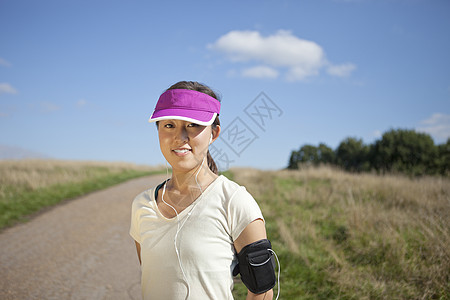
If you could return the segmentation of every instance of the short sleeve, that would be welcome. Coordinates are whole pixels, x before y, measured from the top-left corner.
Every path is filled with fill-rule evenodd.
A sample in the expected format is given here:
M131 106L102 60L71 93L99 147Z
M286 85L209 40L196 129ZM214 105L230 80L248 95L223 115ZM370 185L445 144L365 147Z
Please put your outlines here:
M131 216L131 221L130 232L129 232L131 236L135 241L139 243L141 242L139 230L139 215L138 217L139 204L138 197L136 197L132 203Z
M252 222L257 219L262 219L264 222L264 219L260 209L257 203L248 191L243 187L241 185L233 195L229 203L229 208L228 221L230 225L231 236L234 242L246 227Z

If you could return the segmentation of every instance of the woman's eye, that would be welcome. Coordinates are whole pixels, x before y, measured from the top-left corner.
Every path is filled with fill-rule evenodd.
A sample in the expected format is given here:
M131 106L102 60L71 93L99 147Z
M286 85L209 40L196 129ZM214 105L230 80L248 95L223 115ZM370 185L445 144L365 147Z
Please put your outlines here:
M195 127L199 126L199 125L195 123L191 123L187 126L190 127Z
M171 124L165 124L164 127L167 128L171 128L174 126Z

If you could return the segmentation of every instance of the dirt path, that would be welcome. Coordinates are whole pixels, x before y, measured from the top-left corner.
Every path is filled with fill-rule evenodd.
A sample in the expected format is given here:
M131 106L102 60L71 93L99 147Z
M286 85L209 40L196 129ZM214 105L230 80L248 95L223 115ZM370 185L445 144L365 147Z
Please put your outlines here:
M128 234L130 221L131 201L140 192L155 185L165 179L165 174L137 179L70 201L36 217L29 222L7 229L0 234L0 299L141 299L140 284L140 271L133 240Z

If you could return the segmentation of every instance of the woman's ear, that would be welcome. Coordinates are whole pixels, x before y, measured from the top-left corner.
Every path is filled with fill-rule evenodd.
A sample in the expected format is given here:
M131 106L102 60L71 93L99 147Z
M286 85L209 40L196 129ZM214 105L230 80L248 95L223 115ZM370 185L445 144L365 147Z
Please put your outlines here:
M212 127L212 132L211 137L210 144L214 142L219 136L221 130L220 125L216 125L213 129Z

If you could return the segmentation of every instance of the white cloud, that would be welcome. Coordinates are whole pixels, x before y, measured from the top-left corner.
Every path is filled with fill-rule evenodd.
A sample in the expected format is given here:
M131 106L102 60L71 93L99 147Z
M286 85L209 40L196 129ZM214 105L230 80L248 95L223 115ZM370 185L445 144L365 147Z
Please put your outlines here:
M242 76L246 77L255 78L268 78L272 79L278 77L279 73L276 69L266 66L255 66L257 67L248 68L243 70L242 72Z
M327 70L328 73L333 76L342 77L348 77L356 68L356 66L354 64L350 63L345 63L347 64L335 65L330 65Z
M442 142L450 137L450 114L435 113L427 119L420 122L422 125L416 129L419 131L427 133L434 137L437 141Z
M0 83L0 94L17 94L17 90L8 83Z
M308 77L319 74L319 68L311 68L299 67L295 66L291 68L290 68L287 73L286 78L288 81L298 81L303 80Z
M11 65L11 63L2 58L0 58L0 66L10 67Z
M278 77L279 73L277 69L287 69L286 75L286 79L293 81L302 80L308 77L315 76L319 74L321 68L330 64L326 60L324 51L321 46L314 42L300 38L285 30L279 30L274 35L263 36L257 31L240 31L236 30L227 33L208 46L208 48L225 54L230 61L242 63L250 63L255 62L260 65L247 69L242 72L243 77L249 74L254 74L254 70L261 70L265 66L266 76L260 76L256 78L267 78L267 76ZM353 64L346 64L341 66L337 65L331 67L331 75L338 76L349 75L355 67Z

